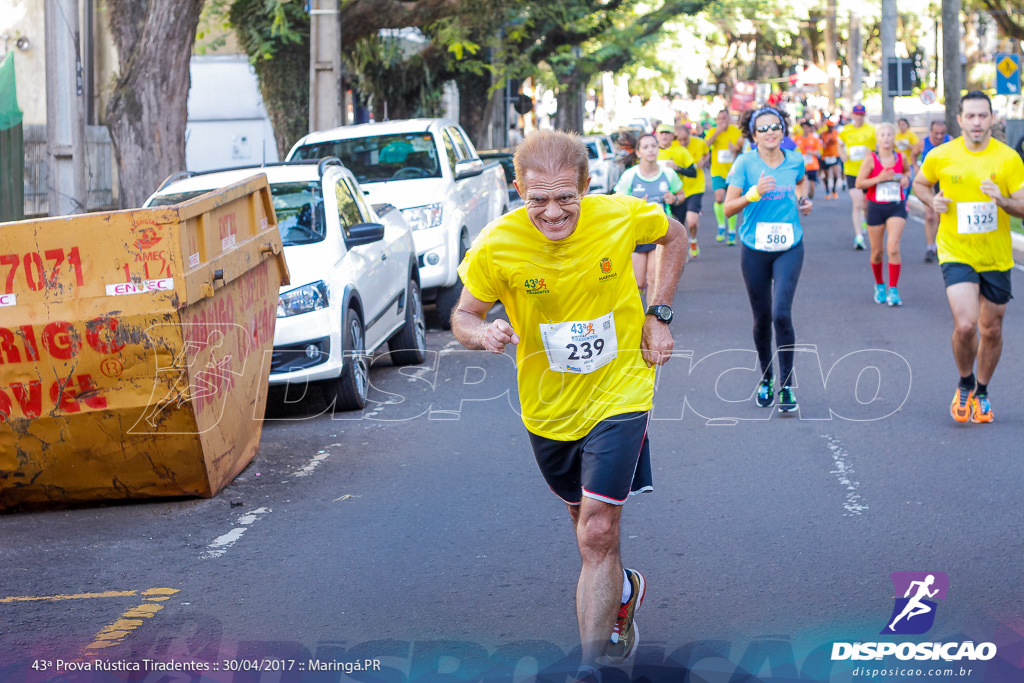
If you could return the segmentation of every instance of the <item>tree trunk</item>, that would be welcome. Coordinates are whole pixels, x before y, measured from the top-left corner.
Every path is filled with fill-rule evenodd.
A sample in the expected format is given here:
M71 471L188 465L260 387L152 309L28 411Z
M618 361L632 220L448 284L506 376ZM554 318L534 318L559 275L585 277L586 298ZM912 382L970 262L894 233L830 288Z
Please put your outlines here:
M961 76L960 23L959 18L961 7L961 0L943 0L942 6L943 87L945 95L945 116L948 134L955 137L961 133L956 119L960 101L960 92L962 87Z
M841 69L836 65L837 23L837 0L828 0L827 7L827 16L825 34L825 69L828 74L827 91L830 110L835 110L837 79L832 75L837 72L841 83Z
M560 85L557 95L557 110L555 122L555 127L560 130L583 133L584 111L583 107L584 101L584 86L578 78L571 77L560 81Z
M187 98L190 85L189 64L203 0L107 0L111 28L118 49L120 74L107 107L105 116L112 140L118 170L120 205L124 208L140 206L165 177L185 169L185 131L187 120Z
M477 148L481 149L502 146L494 143L495 137L492 133L492 118L494 111L495 96L503 100L503 90L499 90L495 95L488 96L492 78L489 71L481 74L463 73L457 78L456 83L460 94L459 103L459 122ZM501 120L496 125L501 126ZM503 133L499 128L498 132Z

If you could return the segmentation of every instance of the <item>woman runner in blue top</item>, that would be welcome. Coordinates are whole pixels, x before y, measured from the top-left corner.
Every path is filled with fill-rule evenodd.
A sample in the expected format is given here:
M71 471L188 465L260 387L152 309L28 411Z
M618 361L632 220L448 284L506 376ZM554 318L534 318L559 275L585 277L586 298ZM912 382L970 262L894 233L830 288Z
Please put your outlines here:
M757 406L770 407L774 401L772 350L772 326L778 350L781 385L779 396L779 412L797 411L797 402L792 388L795 333L791 316L792 303L803 260L802 229L799 216L809 214L814 204L807 197L808 190L802 155L796 151L781 149L780 144L789 131L786 114L766 106L743 114L740 127L744 135L757 148L741 155L732 167L727 178L725 209L727 217L742 211L743 220L739 235L741 243L741 267L754 319L753 335L762 374L755 399Z

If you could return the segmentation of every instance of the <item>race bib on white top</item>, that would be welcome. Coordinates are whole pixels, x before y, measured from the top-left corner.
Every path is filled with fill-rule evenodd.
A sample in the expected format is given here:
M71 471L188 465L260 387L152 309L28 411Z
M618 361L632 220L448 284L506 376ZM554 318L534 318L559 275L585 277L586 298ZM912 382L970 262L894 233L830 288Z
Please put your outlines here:
M823 161L828 164L833 164L837 162L838 158L834 156L825 156L824 158L823 156Z
M875 198L876 202L884 203L893 202L898 202L902 201L902 191L899 181L884 181L876 185L875 192Z
M903 139L897 139L896 142L896 146L900 151L905 151L910 149L910 144L909 140Z
M803 158L806 166L814 163L816 159L815 155L807 153L804 153Z
M996 230L998 226L996 205L994 201L985 202L960 202L956 203L957 211L957 232L961 234L975 234L991 232Z
M591 373L612 361L617 355L617 338L615 333L614 314L610 313L590 321L570 321L559 323L540 323L542 341L549 360L549 366L552 371L582 374Z
M720 163L731 163L735 160L735 155L731 149L723 149L717 151L717 161Z
M794 232L792 223L778 222L758 222L756 226L755 239L755 249L770 252L787 250L794 246Z
M849 159L853 161L861 161L866 158L868 151L868 147L864 145L857 145L849 147Z

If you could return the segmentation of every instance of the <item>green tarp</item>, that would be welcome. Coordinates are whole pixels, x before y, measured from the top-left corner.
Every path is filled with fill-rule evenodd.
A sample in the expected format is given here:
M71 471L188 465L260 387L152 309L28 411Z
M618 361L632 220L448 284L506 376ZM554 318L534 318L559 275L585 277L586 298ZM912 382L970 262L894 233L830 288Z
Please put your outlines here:
M17 102L13 53L9 52L0 65L0 221L19 220L24 217L24 150L22 120L22 114Z
M6 130L22 123L22 113L18 106L17 99L13 53L9 52L0 65L0 131Z

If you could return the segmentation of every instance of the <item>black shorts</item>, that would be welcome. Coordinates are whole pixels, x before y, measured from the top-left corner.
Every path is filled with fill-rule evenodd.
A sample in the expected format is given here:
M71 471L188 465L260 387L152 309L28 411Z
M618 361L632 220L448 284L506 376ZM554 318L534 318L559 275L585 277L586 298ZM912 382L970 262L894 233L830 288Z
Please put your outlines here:
M655 250L657 245L653 243L637 245L635 249L634 248L634 253L647 253Z
M670 206L670 212L673 218L685 225L686 211L686 204L688 197L682 201Z
M616 505L622 505L631 493L641 493L653 490L649 443L647 432L649 412L634 412L614 416L601 421L585 437L572 441L559 441L528 433L538 465L550 489L567 504L580 505L583 496Z
M699 215L702 213L702 209L703 193L696 193L686 197L684 206L687 213L688 212L695 213Z
M805 175L811 183L816 183L818 178L818 169L805 170Z
M887 202L881 203L868 200L865 215L865 220L868 226L875 226L884 225L887 220L894 217L906 219L908 215L905 202Z
M980 295L992 303L998 305L1006 304L1012 299L1011 274L1012 270L1002 271L977 271L972 267L966 264L957 262L948 262L940 264L945 284L947 288L953 285L966 282L978 284Z
M856 176L846 175L846 182L848 190L856 189Z

